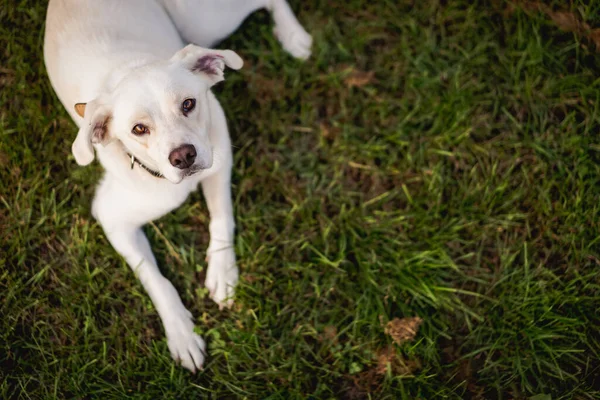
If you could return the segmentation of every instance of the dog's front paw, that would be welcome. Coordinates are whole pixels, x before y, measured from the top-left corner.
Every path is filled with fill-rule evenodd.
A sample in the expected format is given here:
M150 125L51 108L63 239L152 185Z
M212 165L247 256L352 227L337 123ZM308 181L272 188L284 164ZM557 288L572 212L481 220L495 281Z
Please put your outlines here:
M168 346L173 359L187 369L194 373L197 369L201 370L205 357L205 350L206 348L204 340L194 332L194 325L189 312L184 307L182 311L171 316L168 321L165 321L165 327Z
M192 314L184 306L176 290L170 282L164 278L155 296L163 300L157 303L161 305L158 309L160 315L164 326L167 338L167 343L172 357L175 361L180 363L183 367L195 373L196 369L201 369L205 358L205 344L202 338L193 331L195 327Z
M298 59L306 60L311 54L311 48L313 40L310 34L309 35L300 24L292 24L287 26L275 25L273 31L285 50Z
M227 248L208 252L208 267L206 276L205 285L209 292L211 299L217 303L221 309L224 307L231 307L233 303L234 290L237 283L239 275L234 252L232 248Z

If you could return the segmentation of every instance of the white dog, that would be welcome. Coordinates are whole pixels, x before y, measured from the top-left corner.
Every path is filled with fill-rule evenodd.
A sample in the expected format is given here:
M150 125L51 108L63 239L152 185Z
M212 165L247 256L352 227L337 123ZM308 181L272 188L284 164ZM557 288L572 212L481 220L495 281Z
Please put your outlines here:
M78 164L86 165L93 161L95 151L106 172L96 191L91 212L102 226L111 244L136 273L153 302L163 322L171 355L187 369L194 371L203 365L205 344L195 332L192 316L182 303L173 285L161 275L142 226L178 207L201 181L210 216L210 241L207 251L208 264L205 284L212 299L221 306L230 306L238 274L233 246L234 224L230 186L232 153L224 112L209 87L223 79L224 68L240 69L244 61L233 51L202 48L211 46L234 31L250 13L260 8L267 8L273 16L276 34L285 49L298 58L309 57L312 39L300 25L285 0L50 0L47 14L44 53L48 74L56 93L80 129L71 149ZM184 47L184 40L194 43Z

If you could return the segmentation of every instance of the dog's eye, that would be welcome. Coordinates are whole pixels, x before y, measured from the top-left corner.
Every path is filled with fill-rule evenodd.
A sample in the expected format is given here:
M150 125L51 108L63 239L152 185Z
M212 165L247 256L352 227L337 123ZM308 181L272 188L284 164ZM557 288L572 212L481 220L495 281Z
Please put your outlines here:
M143 136L141 135L149 134L149 130L145 125L141 124L137 124L133 127L132 132L132 133L138 136Z
M183 114L186 115L194 109L195 107L196 102L195 99L191 98L184 100L181 106Z

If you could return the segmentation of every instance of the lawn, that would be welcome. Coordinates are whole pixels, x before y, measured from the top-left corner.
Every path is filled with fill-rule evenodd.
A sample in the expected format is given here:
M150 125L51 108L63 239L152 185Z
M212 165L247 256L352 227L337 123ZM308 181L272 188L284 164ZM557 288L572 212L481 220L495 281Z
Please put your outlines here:
M600 399L600 78L600 0L544 3L532 1L402 0L296 0L291 5L315 40L312 57L302 64L285 53L273 37L267 12L256 13L220 47L235 49L247 63L214 89L228 116L234 149L233 190L237 228L236 249L242 276L233 310L219 311L203 287L208 216L200 191L174 212L146 227L162 272L174 283L208 343L209 356L203 372L193 375L172 363L158 315L132 272L111 247L90 213L90 201L102 171L97 162L86 168L77 166L69 149L77 131L49 84L41 55L46 1L0 0L0 397L8 399L87 398L191 399L195 398L346 399Z

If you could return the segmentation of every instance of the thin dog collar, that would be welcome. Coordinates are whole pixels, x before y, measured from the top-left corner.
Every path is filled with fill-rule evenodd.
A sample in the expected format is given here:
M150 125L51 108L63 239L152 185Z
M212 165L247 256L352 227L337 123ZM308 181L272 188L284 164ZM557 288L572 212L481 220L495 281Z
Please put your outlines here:
M131 169L133 169L135 165L136 164L137 164L145 170L152 175L157 178L163 178L164 180L164 176L160 173L151 169L150 168L146 166L137 159L135 157L133 154L127 153L131 160Z

